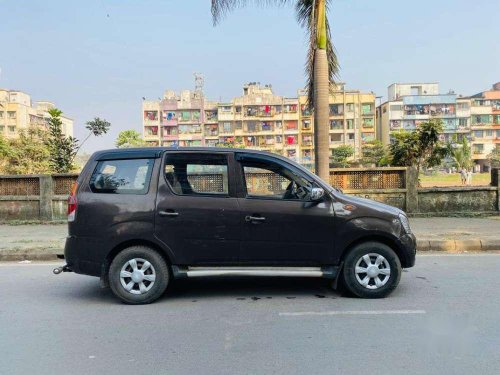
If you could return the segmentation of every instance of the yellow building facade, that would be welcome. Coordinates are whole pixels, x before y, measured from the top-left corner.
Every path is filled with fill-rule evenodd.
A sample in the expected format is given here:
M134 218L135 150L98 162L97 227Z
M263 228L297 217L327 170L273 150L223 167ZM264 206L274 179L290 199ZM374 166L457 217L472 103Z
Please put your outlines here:
M48 110L56 107L52 102L44 101L37 101L33 107L30 95L20 91L0 89L0 135L6 138L13 139L17 138L20 132L27 129L31 126L45 128L48 116ZM73 120L68 117L63 115L61 118L63 124L62 127L63 133L67 136L73 136Z
M312 164L314 160L314 119L307 107L307 93L301 90L296 98L289 98L273 94L272 85L262 85L253 82L243 86L243 95L224 103L206 101L201 93L191 92L183 92L179 97L168 90L161 101L143 101L143 119L144 139L151 145L174 146L230 146L264 150L281 154L306 165ZM330 130L330 148L333 149L341 145L351 145L355 152L355 158L360 156L362 143L376 139L375 124L375 94L345 89L344 84L339 84L332 91L330 98L330 118L328 126Z

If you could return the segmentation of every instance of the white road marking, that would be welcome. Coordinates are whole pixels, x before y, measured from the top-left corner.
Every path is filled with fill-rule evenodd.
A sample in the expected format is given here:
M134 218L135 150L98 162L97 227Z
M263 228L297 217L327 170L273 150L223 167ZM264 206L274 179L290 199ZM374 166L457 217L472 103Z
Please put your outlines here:
M311 311L299 312L283 312L279 313L279 316L321 316L344 315L384 315L407 314L426 314L426 310L376 310L344 311L339 310L335 311L323 311L315 312Z
M57 263L51 262L29 263L31 264L21 264L17 262L7 261L3 261L5 262L0 261L0 267L12 267L16 266L21 267L42 266L61 266L65 263L63 259L62 261Z

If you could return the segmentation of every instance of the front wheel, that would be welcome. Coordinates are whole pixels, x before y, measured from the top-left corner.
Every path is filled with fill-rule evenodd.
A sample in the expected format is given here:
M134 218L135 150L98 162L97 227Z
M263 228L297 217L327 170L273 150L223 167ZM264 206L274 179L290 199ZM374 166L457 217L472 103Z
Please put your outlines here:
M170 273L167 264L161 255L153 249L143 246L134 246L125 249L116 255L111 264L109 271L109 280L111 289L116 296L126 303L131 304L147 304L152 302L159 298L165 291L168 285L170 277Z
M384 244L376 242L367 242L358 245L351 249L344 260L344 266L341 279L344 288L353 295L363 298L382 298L388 295L396 288L399 283L401 275L401 264L399 259L395 252L388 246Z

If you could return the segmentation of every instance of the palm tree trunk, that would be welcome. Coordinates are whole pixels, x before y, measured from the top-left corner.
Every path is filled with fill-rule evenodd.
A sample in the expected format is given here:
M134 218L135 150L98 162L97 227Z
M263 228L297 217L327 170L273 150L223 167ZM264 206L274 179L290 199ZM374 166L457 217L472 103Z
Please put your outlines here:
M314 67L314 134L315 156L315 171L318 176L326 182L330 184L329 161L330 152L329 146L329 78L327 54L325 49L316 48L315 52Z

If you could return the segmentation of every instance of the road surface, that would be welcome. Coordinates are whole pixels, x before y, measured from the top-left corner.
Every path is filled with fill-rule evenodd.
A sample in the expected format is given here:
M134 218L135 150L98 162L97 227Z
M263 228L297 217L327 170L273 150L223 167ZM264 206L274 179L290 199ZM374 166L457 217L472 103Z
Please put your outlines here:
M69 273L56 276L51 273L54 264L0 264L0 374L11 374L306 374L497 374L500 366L500 254L465 255L418 255L416 267L404 272L400 286L390 297L382 300L365 300L343 297L330 289L324 279L243 279L193 280L178 282L155 304L144 306L126 306L117 301L108 290L100 289L98 279Z

